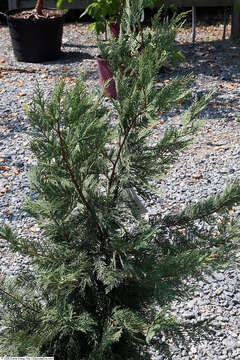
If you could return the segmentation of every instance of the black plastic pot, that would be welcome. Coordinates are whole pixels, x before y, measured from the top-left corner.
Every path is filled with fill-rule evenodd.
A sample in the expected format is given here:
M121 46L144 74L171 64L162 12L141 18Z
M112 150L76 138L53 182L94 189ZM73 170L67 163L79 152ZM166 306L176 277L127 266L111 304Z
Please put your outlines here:
M17 10L12 10L6 13L14 54L18 61L29 62L35 62L33 63L56 60L61 56L61 49L64 18L64 13L63 13L57 17L51 18L27 19L15 18L10 15L21 12L23 10L31 10L29 9L21 9Z

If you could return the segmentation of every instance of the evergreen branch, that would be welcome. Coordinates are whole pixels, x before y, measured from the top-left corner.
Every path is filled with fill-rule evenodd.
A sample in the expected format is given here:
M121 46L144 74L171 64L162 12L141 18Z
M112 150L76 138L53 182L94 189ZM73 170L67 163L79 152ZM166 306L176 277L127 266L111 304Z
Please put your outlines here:
M151 328L151 325L148 326L141 329L134 329L134 332L137 333L143 333L147 331ZM117 321L110 317L108 317L109 321L114 324L114 325L119 327L119 325Z
M146 104L144 104L138 113L135 115L130 124L129 127L125 133L123 140L121 144L119 144L119 149L117 154L116 159L114 163L110 177L108 189L108 193L113 183L117 165L120 159L121 154L123 150L123 148L128 137L130 132L134 126L136 122L138 117L143 113L146 108Z
M14 301L19 303L24 307L27 309L28 309L36 313L40 313L41 312L35 309L29 305L27 305L23 302L18 299L6 291L4 290L0 287L0 292L1 292L6 295L10 298L14 300Z
M7 241L12 245L12 249L20 252L23 254L37 256L46 258L53 261L61 261L61 259L58 259L54 257L51 257L33 250L29 250L27 247L29 243L24 240L26 239L21 239L22 241L22 245L20 242L20 238L18 241L18 238L13 234L12 229L6 226L4 226L0 228L0 239L3 239Z
M214 197L211 197L205 201L200 202L195 205L185 209L182 213L169 216L165 216L167 217L163 220L167 223L160 227L162 229L174 226L183 226L195 220L203 220L207 217L212 215L215 213L223 212L224 209L231 209L234 204L238 203L240 198L240 184L237 179L229 189L228 185L223 193Z
M65 150L64 144L60 128L60 124L58 122L58 129L56 130L59 138L61 148L61 152L63 159L68 171L73 184L81 200L95 220L97 228L99 232L101 245L101 250L103 250L105 246L104 245L104 235L96 217L96 215L93 211L90 205L86 199L77 181L74 176L72 169L69 163L67 154Z
M50 257L46 255L39 253L40 252L31 251L27 249L23 249L22 252L23 252L27 255L28 254L35 256L38 256L49 259L50 260L57 261L61 261L61 259L58 259L54 257Z
M61 153L65 164L69 173L71 179L77 192L79 195L83 203L91 214L94 216L93 212L82 191L82 190L78 184L77 181L74 176L73 173L72 169L69 163L67 155L65 149L62 136L61 133L60 127L58 126L57 134L58 134L60 142L61 149Z

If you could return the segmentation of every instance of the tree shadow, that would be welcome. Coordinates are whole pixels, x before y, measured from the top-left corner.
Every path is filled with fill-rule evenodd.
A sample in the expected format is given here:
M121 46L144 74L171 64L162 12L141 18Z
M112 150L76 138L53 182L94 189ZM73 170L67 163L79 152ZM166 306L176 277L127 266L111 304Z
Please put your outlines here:
M186 58L186 62L182 63L182 70L185 69L185 72L193 72L193 74L197 76L200 75L211 76L224 81L229 81L235 83L240 83L240 76L231 76L235 73L240 73L237 69L240 69L240 59L239 55L240 45L240 40L236 41L227 40L223 41L217 40L219 41L205 42L199 42L194 45L189 43L181 44L179 45L179 49L183 54Z
M95 57L91 55L87 52L69 51L62 51L61 55L61 59L66 61L69 60L69 62L73 63L76 62L81 62L86 59L91 59L91 60L95 58Z
M61 55L59 59L53 61L49 61L43 62L40 64L49 65L47 64L52 65L57 64L55 65L61 64L76 63L76 62L81 64L83 61L84 60L89 59L87 60L91 60L95 59L95 57L86 52L70 51L61 51Z
M199 114L210 121L232 122L240 117L239 94L240 96L240 58L239 54L240 46L240 40L230 40L220 41L203 42L198 42L194 45L190 43L178 44L179 49L187 60L178 65L175 69L171 69L167 72L160 73L159 76L160 83L176 77L182 77L191 74L193 75L188 87L194 89L193 94L181 104L178 109L167 114L166 118L173 120L176 116L180 114L182 110L187 109L194 100L194 96L198 99L213 90L214 91L209 105Z
M79 48L97 48L97 45L88 45L78 44L68 43L64 43L63 45L64 47Z

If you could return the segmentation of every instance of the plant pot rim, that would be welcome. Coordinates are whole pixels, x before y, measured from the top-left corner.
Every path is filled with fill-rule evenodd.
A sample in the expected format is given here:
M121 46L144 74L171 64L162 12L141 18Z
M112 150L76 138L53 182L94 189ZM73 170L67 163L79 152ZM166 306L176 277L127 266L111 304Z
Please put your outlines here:
M22 18L14 17L10 16L18 13L20 13L23 11L32 11L35 9L33 8L28 8L14 9L10 10L5 13L8 20L10 19L15 21L22 22L30 22L35 23L33 22L49 21L53 21L59 18L60 18L64 17L65 13L65 10L61 9L54 8L50 8L44 7L43 10L53 10L58 12L58 14L57 16L49 17L31 18Z
M97 61L105 62L108 66L109 64L101 55L97 55L96 58Z

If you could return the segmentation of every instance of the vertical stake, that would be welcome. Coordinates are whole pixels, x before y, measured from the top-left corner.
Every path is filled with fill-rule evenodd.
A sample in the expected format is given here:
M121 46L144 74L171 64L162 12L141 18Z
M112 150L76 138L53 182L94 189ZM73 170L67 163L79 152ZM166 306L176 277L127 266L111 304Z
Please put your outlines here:
M192 8L192 43L195 44L196 34L196 8L194 5Z
M233 2L232 13L231 30L231 40L234 40L239 39L240 35L240 12L238 8L238 4L237 0L234 0Z
M227 21L227 7L224 7L224 25L222 39L224 41L226 37L226 33Z

